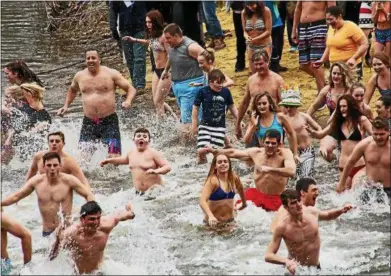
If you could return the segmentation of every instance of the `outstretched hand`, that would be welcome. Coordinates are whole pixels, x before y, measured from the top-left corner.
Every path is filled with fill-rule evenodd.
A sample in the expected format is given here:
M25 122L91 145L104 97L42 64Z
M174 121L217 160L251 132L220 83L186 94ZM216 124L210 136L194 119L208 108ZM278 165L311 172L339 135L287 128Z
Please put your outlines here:
M346 213L352 209L353 209L353 206L350 204L348 203L343 206L341 211L343 212L341 213Z

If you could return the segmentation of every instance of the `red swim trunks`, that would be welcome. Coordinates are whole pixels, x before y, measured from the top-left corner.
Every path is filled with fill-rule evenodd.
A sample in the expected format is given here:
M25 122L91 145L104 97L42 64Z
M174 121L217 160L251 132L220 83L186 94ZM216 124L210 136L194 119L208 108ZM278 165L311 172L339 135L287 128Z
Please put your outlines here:
M255 188L250 188L245 191L245 196L246 200L249 200L253 202L257 207L261 207L267 211L277 211L282 204L280 197L280 195L267 195L259 191ZM236 204L241 203L240 199Z

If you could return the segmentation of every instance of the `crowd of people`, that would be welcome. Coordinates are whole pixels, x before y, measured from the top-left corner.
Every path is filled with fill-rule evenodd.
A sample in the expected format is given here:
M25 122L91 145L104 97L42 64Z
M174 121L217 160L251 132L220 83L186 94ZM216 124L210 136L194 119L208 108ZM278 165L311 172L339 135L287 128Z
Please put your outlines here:
M86 68L76 73L66 94L65 104L57 111L57 116L64 116L77 96L81 94L84 115L80 132L79 145L83 161L88 160L99 142L107 146L109 156L99 164L128 165L136 194L148 200L155 199L144 194L152 187L163 183L163 176L172 170L163 152L150 147L151 133L146 127L134 130L134 148L123 154L115 97L117 87L126 93L121 106L125 109L131 108L135 98L145 90L147 48L149 48L152 67L152 98L158 120L164 120L166 114L180 121L179 137L196 142L197 164L206 164L209 153L214 155L200 197L200 206L205 215L204 226L219 232L232 231L239 211L251 204L277 214L271 226L273 237L265 255L266 262L283 265L294 275L297 265L320 267L319 259L320 249L319 221L335 219L353 208L350 204L326 211L314 207L318 193L314 169L317 153L314 140L319 140L319 154L329 162L338 158L339 180L334 189L339 193L362 186L391 196L390 154L391 104L390 61L391 30L390 25L390 2L362 1L356 17L352 16L354 9L347 11L349 2L319 1L278 2L274 1L226 1L227 11L232 10L237 52L235 72L245 71L247 50L249 76L241 102L236 108L230 88L235 84L235 77L229 77L215 66L215 53L227 47L224 40L227 34L222 28L216 13L216 3L212 1L182 2L109 1L110 30L124 54L131 82L114 69L102 65L98 49L90 48L85 53ZM7 232L21 239L25 265L32 260L31 234L29 230L3 211L3 207L15 204L35 191L42 220L42 237L55 235L56 239L50 252L50 261L62 250L70 250L77 273L91 273L99 268L110 233L119 222L136 218L129 203L121 213L101 217L102 211L92 191L91 179L87 179L77 160L64 151L65 135L60 131L50 132L51 117L43 105L45 94L44 84L23 61L12 61L3 68L10 85L6 88L1 113L1 164L9 164L17 153L15 147L26 142L20 134L25 131L47 137L48 149L39 151L34 155L23 187L2 199L1 231L2 235L2 272L12 267L7 251ZM288 29L290 52L298 51L298 67L315 80L318 93L306 111L299 111L303 105L298 84L286 84L280 73L288 69L280 65L286 21ZM254 187L245 188L232 166L231 159L238 159L253 168ZM72 222L73 191L84 197L87 202L81 206L79 222ZM227 110L234 116L235 137L244 148L233 148L227 129ZM314 113L328 107L330 117L323 127L314 119ZM367 84L362 84L363 60L375 70ZM172 89L178 106L179 117L165 100ZM286 258L277 255L282 239L290 252ZM206 47L201 31L203 21L211 41ZM374 55L369 50L371 32L375 35ZM287 188L288 179L296 179L296 189ZM329 72L325 79L325 67ZM241 200L234 199L237 193Z

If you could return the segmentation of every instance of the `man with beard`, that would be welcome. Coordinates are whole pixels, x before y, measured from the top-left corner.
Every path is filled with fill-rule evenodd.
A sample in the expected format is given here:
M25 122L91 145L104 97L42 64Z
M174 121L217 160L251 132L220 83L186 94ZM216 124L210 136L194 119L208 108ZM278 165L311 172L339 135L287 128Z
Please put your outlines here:
M65 137L63 132L59 131L57 132L53 132L48 134L48 140L49 150L40 151L34 155L32 164L27 174L26 181L27 181L38 173L43 174L45 173L45 169L43 163L42 157L49 152L54 152L58 153L62 161L62 165L59 172L70 174L76 177L84 184L89 187L89 183L79 165L76 160L67 153L62 150L65 144Z
M164 157L162 153L150 147L149 148L150 136L150 132L144 128L138 128L134 134L134 142L136 147L130 151L124 156L113 158L104 159L100 164L102 168L105 164L128 165L131 171L134 186L137 194L142 195L150 188L154 185L163 183L161 175L167 174L171 169L167 161Z
M347 162L342 173L340 180L337 186L337 191L340 192L344 191L348 187L345 187L346 180L351 171L358 160L363 157L366 162L366 174L369 180L383 185L383 191L391 198L391 174L390 167L391 163L390 158L390 144L389 127L388 122L380 117L377 117L372 123L373 135L364 139L359 142L354 149ZM355 179L353 179L352 187L359 184Z
M252 59L256 73L249 77L246 87L246 91L238 110L239 114L235 124L235 129L236 135L239 140L242 136L241 122L247 110L251 100L257 95L267 90L277 104L281 101L281 88L284 84L283 78L279 75L269 69L270 58L265 50L258 50L254 52Z
M76 74L68 91L64 106L58 110L57 114L61 116L67 111L69 106L81 90L84 116L80 136L80 142L85 150L90 146L85 143L98 142L102 142L108 146L108 152L110 156L117 156L121 154L121 142L118 118L116 111L115 92L117 86L127 93L127 98L122 104L122 108L129 108L136 94L135 88L116 70L101 65L101 60L97 50L88 50L86 53L86 62L87 68L77 73Z
M94 201L89 201L81 207L80 214L80 222L73 224L63 232L58 231L56 240L50 254L50 260L53 260L57 256L59 249L68 249L75 264L78 274L89 274L92 272L97 270L102 263L104 256L104 251L108 241L110 233L119 222L134 219L135 215L132 211L130 203L125 206L126 211L115 215L101 216L102 211L99 205Z
M319 261L320 247L319 220L331 220L336 218L352 209L351 204L345 204L344 207L327 211L321 211L313 207L303 207L301 202L299 193L293 189L286 189L281 195L281 200L283 205L287 212L287 216L282 219L278 222L274 232L272 240L268 247L265 257L266 262L277 264L284 265L293 276L295 274L297 266L300 265L321 269ZM283 239L288 249L288 258L282 257L277 255L281 242Z
M245 161L250 161L254 163L254 180L256 188L248 188L245 192L245 199L253 202L257 207L261 207L267 211L277 211L281 205L280 195L284 190L289 177L294 177L296 172L296 165L291 150L283 147L281 147L281 135L279 131L274 129L266 131L264 138L264 147L261 148L255 147L244 150L232 149L214 149L209 146L207 151L215 154L220 153L224 154L230 158L236 158Z
M60 209L65 220L65 224L67 225L71 216L73 201L73 191L75 191L87 200L87 201L94 200L94 196L86 185L81 183L79 179L71 175L60 172L61 168L61 159L58 153L54 152L49 152L42 157L45 170L45 174L37 175L28 180L24 186L18 191L8 196L1 201L1 206L8 206L17 202L31 194L35 190L37 196L39 209L43 220L43 229L42 234L44 237L50 235L60 223L57 215Z

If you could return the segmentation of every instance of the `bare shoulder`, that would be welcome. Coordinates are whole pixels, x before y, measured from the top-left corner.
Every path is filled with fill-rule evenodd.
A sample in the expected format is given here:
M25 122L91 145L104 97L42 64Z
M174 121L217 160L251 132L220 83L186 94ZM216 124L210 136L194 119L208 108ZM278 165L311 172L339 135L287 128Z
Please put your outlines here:
M261 148L257 147L250 147L252 148L248 148L244 150L247 151L250 156L253 156L259 154L263 154L265 151L264 147Z
M370 120L365 116L360 116L360 123L364 123L365 122Z
M293 158L293 154L291 150L291 149L283 147L284 148L280 148L280 152L282 156L286 159L288 159Z
M64 182L68 184L71 183L80 182L80 180L74 176L70 174L60 172L59 174L59 178L63 180Z
M101 218L100 225L99 229L104 232L107 233L111 231L116 225L115 220L115 216L113 215L108 215L106 216L102 216Z
M282 112L277 112L276 115L278 120L281 121L282 120L283 121L287 119L287 116Z
M322 88L318 95L319 97L320 95L324 96L330 89L331 88L330 85L326 85L326 86Z
M368 81L368 84L374 84L377 77L377 73L376 73L372 75Z
M283 81L283 79L280 75L276 73L271 71L273 77L278 83L282 83Z

